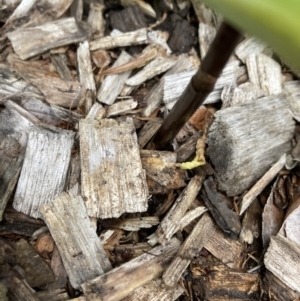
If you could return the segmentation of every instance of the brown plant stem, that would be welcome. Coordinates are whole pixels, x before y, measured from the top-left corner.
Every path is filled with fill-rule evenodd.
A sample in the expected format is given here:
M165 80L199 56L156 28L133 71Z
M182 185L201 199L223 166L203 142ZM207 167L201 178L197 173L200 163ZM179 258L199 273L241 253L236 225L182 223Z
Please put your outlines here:
M241 38L241 34L225 22L223 22L202 63L198 71L192 78L190 82L161 126L158 130L153 138L148 144L147 149L162 149L168 147L177 134L184 125L204 101L205 99L213 89L217 79L222 71L233 51Z

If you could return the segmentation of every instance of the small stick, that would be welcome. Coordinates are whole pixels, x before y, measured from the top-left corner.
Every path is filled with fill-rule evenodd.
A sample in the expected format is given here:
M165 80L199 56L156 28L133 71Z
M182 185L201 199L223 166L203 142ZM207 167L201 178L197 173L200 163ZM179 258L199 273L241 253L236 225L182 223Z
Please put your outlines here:
M213 89L216 81L236 46L239 42L241 38L241 34L229 25L223 22L197 73L193 77L185 90L153 138L151 142L147 145L147 149L162 149L169 146L170 143L175 137L180 130L189 119L204 101L205 99Z

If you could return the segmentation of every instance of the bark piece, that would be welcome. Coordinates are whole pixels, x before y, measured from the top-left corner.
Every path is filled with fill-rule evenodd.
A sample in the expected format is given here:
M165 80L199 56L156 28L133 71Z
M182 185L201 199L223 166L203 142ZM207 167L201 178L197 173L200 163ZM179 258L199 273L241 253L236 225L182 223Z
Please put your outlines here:
M174 238L163 247L162 246L156 247L144 254L101 276L87 282L82 285L83 291L89 301L99 300L114 301L121 300L127 296L139 287L160 276L172 259L179 247L179 242Z
M175 257L162 276L164 283L168 286L174 287L176 285L184 271L193 259L198 256L200 251L204 246L206 242L216 229L213 221L207 213L203 215L187 238L183 243Z
M281 68L279 64L271 58L263 54L254 55L256 54L252 54L247 57L246 61L249 78L250 82L257 84L264 90L267 95L276 95L282 92L282 83Z
M91 62L90 51L89 49L89 45L88 41L84 41L84 42L80 44L77 50L77 59L78 69L80 81L86 89L86 90L90 90L94 93L96 93L96 89Z
M256 198L249 207L243 219L242 224L242 229L240 233L239 239L241 242L245 242L249 244L252 244L256 238L257 239L261 234L261 229L262 219L261 217L262 213L262 209L260 204L258 200Z
M51 57L51 61L54 66L55 66L56 70L62 79L66 80L67 81L72 81L73 79L73 77L67 65L67 58L65 54L58 53L60 54L52 54Z
M288 239L280 235L271 238L271 242L269 247L264 257L264 261L266 268L270 271L289 287L298 293L300 293L300 268L298 263L298 259L300 255L300 246Z
M183 54L179 56L177 61L175 65L167 71L158 84L155 85L148 93L144 99L144 101L146 104L145 108L142 111L142 116L144 116L149 117L159 106L160 105L163 98L163 88L164 84L163 79L164 78L169 75L175 74L193 69L197 67L197 63L193 62L191 58L184 54Z
M284 166L286 161L286 156L284 153L280 158L268 171L255 185L251 188L243 198L241 203L240 206L240 214L241 216L244 212L252 202L263 190L272 180L279 172Z
M59 250L70 281L74 288L79 289L82 283L106 272L110 270L111 266L106 254L101 243L88 218L83 199L80 197L73 197L63 192L59 197L56 198L46 205L41 206L41 212L48 227L56 243ZM68 237L67 241L64 237Z
M186 87L197 70L192 70L194 71L189 71L164 77L164 96L163 100L169 110L171 110L180 96L183 92ZM236 86L236 78L238 66L238 61L234 61L227 64L223 70L214 87L214 89L208 96L205 100L204 104L214 103L220 99L222 90L226 85L231 85Z
M117 97L120 93L126 81L129 77L131 73L131 71L127 71L120 74L116 74L108 75L103 82L97 94L97 99L101 102L110 105L115 101ZM129 54L124 51L123 50L121 54L119 57L113 65L113 67L117 67L122 65L130 61L132 58Z
M162 123L163 122L162 118L157 117L147 122L138 134L138 141L141 149L145 147L146 145L150 140L156 132Z
M244 63L246 63L246 58L250 55L257 55L263 52L263 51L267 46L262 42L255 37L250 37L245 39L236 47L235 52L235 53L240 60Z
M131 32L137 30L141 28L146 28L147 26L145 18L143 13L141 10L138 6L132 6L127 8L120 11L113 12L110 17L110 20L112 28L120 30L122 32Z
M130 86L138 86L149 79L166 71L176 64L176 59L172 57L168 57L166 58L159 56L153 60L148 64L139 72L133 76L126 80L126 84Z
M146 172L147 177L152 180L158 184L167 188L168 190L172 189L176 189L186 186L185 181L187 177L185 171L180 169L175 166L176 160L176 154L171 152L163 151L165 152L157 151L145 150L141 150L140 154L141 154L142 165Z
M217 190L214 182L211 176L203 183L205 190L201 194L201 196L205 202L205 203L217 224L221 227L224 232L229 233L235 237L237 237L241 230L241 224L238 216L225 204L224 200Z
M147 199L148 193L146 183L146 177L140 160L139 149L132 119L119 123L115 120L107 119L98 122L90 119L80 121L79 127L81 151L82 191L84 197L86 197L86 204L89 217L90 216L103 218L118 217L125 212L143 212L147 210Z
M197 195L201 188L204 178L199 176L195 176L189 183L187 187L183 191L177 199L170 210L169 210L167 214L160 224L156 232L159 242L164 246L180 228L181 220L192 203L195 199Z
M54 132L46 130L38 129L29 133L29 138L23 165L14 198L13 206L16 210L29 215L35 218L41 217L39 210L41 205L47 203L62 192L65 186L70 160L74 134L71 132L62 130Z
M215 115L215 120L209 130L207 141L207 153L210 158L215 169L215 173L219 188L225 191L228 196L234 196L245 191L247 189L268 170L271 164L277 161L282 154L291 150L291 140L294 130L294 123L291 116L288 103L284 94L276 96L265 97L240 106L231 107L218 111Z
M125 33L121 33L119 32L114 34L110 36L103 37L92 41L90 43L90 50L93 51L100 49L104 50L127 46L144 44L148 44L147 29L143 28L144 29L138 29L138 30Z
M23 161L24 160L20 159L1 158L0 161L0 216L0 222L2 219L3 213L5 209L7 203L12 193L17 182Z
M110 117L120 115L126 113L126 112L134 109L137 107L138 103L132 99L130 99L128 100L120 101L112 104L112 105L108 107L106 113L106 117Z
M162 281L161 279L157 279L151 281L144 285L138 288L131 294L122 300L125 301L147 300L156 301L173 301L178 300L178 299L184 292L184 291L183 287L179 285L174 288L169 288L163 285Z
M241 268L244 259L242 255L244 252L244 248L242 244L235 239L232 238L221 231L220 230L216 230L206 243L205 246L206 249L230 268L238 269Z
M39 26L28 28L20 28L12 32L7 35L11 42L15 52L24 60L39 54L46 52L48 50L62 46L83 41L88 37L86 32L78 25L75 19L71 17L71 18L62 19L52 22L47 23ZM30 40L30 43L27 41Z
M15 254L16 258L16 263L21 266L25 273L25 278L27 282L30 286L35 287L42 286L54 280L54 277L52 272L48 265L44 261L34 250L28 243L25 239L21 239L15 244L16 250Z

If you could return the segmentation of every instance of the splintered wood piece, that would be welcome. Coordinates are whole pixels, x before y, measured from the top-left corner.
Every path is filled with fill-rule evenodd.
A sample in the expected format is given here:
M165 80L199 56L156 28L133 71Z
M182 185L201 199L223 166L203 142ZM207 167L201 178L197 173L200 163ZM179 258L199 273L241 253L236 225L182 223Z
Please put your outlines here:
M174 287L187 267L194 258L199 256L199 253L216 228L213 221L207 213L203 215L185 241L184 241L175 257L164 273L162 277L164 283L168 286Z
M180 73L167 76L164 77L164 96L163 100L169 110L172 109L175 104L187 86L193 76L197 70L188 71ZM220 99L222 90L224 86L231 85L236 86L236 77L239 63L238 61L234 61L228 63L223 70L214 87L214 89L208 96L205 100L203 104L214 103Z
M230 237L224 233L219 230L216 230L206 243L205 246L206 249L230 268L237 269L241 268L244 259L242 255L245 251L243 245L237 240Z
M197 132L188 139L178 148L175 151L177 155L177 162L181 162L179 163L186 161L191 155L195 154L197 141L201 138L202 134L199 132Z
M87 116L85 117L88 119L94 119L99 120L104 118L106 114L106 110L102 105L98 103L94 103L90 110L89 111Z
M0 222L2 219L3 213L7 204L8 201L14 189L17 182L23 161L22 159L21 159L0 158L0 173L1 177L0 186Z
M72 81L73 79L73 77L67 65L67 58L65 54L58 53L60 54L52 54L51 57L51 63L54 65L57 72L60 76L62 80L63 79L67 81Z
M11 42L15 52L24 60L34 56L45 52L51 49L66 45L83 41L87 38L87 34L77 23L75 19L72 17L70 18L60 19L56 21L47 23L39 26L28 28L20 28L14 31L7 34L7 36ZM27 42L30 40L30 43Z
M221 301L239 301L246 300L244 301L256 300L260 292L260 279L258 274L243 273L243 272L228 270L229 271L215 271L209 275L207 277L204 288L206 300Z
M119 32L110 36L103 37L92 41L90 43L90 50L93 51L100 49L104 50L111 49L119 47L123 47L127 46L144 44L148 44L147 30L148 29L144 28L139 30L123 33Z
M41 291L37 292L36 295L40 301L62 301L69 300L69 296L65 289L61 288L58 288L60 289Z
M201 196L217 224L219 225L224 232L229 233L237 238L241 229L241 224L239 218L236 213L229 208L224 201L221 195L217 190L214 182L212 177L209 177L203 184L206 192L202 191Z
M154 301L173 301L178 300L179 297L184 293L184 289L181 285L171 288L164 286L162 281L161 279L157 279L151 281L144 285L138 288L131 294L122 300L123 301L149 300Z
M138 104L138 102L133 100L134 99L130 99L128 100L120 101L112 104L112 105L107 107L106 116L106 117L110 117L120 115L136 108Z
M79 196L73 197L66 193L62 193L61 195L53 200L49 204L41 206L41 212L46 223L54 239L59 250L71 284L76 289L80 289L80 285L84 282L100 275L110 270L111 265L101 243L88 218L83 199Z
M81 21L82 20L83 12L83 0L74 0L76 1L71 1L73 2L70 7L70 15L74 17L77 21Z
M167 55L169 55L173 52L172 51L169 46L168 47L167 41L169 37L169 33L166 31L154 30L148 32L148 37L152 43L160 45L166 52Z
M106 25L105 19L103 15L103 13L105 9L106 8L104 4L93 2L91 2L90 5L89 14L87 20L87 21L92 28L97 37L102 37L104 36L105 28L105 23Z
M291 81L284 83L284 91L288 93L290 96L288 99L288 100L290 104L293 117L299 122L300 120L300 80L295 80L297 81Z
M164 246L180 228L181 224L181 220L192 203L195 199L197 195L201 188L204 178L196 175L191 180L185 189L184 189L160 224L156 232L159 242Z
M142 116L149 117L160 105L163 98L163 88L164 84L163 79L164 78L169 75L175 74L186 71L191 70L199 66L194 62L193 62L191 58L185 54L181 54L178 58L178 59L175 65L167 71L158 84L153 87L148 93L144 99L143 102L147 104L146 105L142 112Z
M122 229L128 231L137 231L141 229L142 228L150 228L155 225L159 224L159 218L155 216L151 217L151 216L147 217L131 218L121 219L117 219L113 220L111 226L115 228Z
M214 14L212 10L210 8L206 7L204 3L200 2L197 0L191 0L192 5L194 9L197 19L199 23L205 23L211 25L213 22Z
M152 249L148 252L140 256L105 274L83 284L82 287L84 294L89 301L103 300L108 301L116 301L121 300L140 287L152 280L159 277L168 265L179 248L180 244L177 239L173 239L164 246L159 246Z
M282 154L291 151L291 140L294 134L294 122L289 110L289 106L286 95L282 94L275 96L268 96L239 106L231 107L218 111L215 115L215 119L213 123L210 127L207 139L207 153L210 158L215 170L215 175L220 189L226 192L227 196L235 196L250 188L270 167L270 165L277 161Z
M167 188L168 190L172 189L176 189L186 186L185 181L187 177L186 171L180 169L175 166L176 160L176 154L171 152L163 151L141 150L140 153L143 168L145 169L147 177L158 184Z
M286 161L286 154L283 154L280 158L264 175L244 196L240 205L240 215L242 215L252 202L263 190L274 178L284 166Z
M129 77L131 73L131 71L130 70L119 74L114 74L106 76L106 77L101 86L97 94L97 98L99 102L104 103L110 105L115 101L117 97L120 93L126 81ZM121 54L113 65L113 67L117 67L126 63L130 61L133 58L127 52L123 51L122 52Z
M176 58L172 57L163 57L159 56L153 60L147 65L139 72L133 76L126 80L126 84L130 86L138 86L144 82L166 71L176 64Z
M265 91L260 88L260 86L254 84L249 82L245 82L247 83L242 84L237 87L231 86L225 86L222 92L221 97L222 103L223 101L222 109L224 108L242 104L248 102L248 101L257 99L266 95Z
M275 60L263 54L254 55L256 54L251 54L246 58L246 62L249 79L253 84L257 84L264 90L267 95L276 95L282 92L282 82L281 67Z
M267 269L264 274L264 276L262 284L262 288L264 291L269 293L274 299L279 301L296 300L300 298L300 293L298 293L293 290L292 290L286 285L277 277L269 271Z
M198 32L200 49L201 59L203 60L212 42L215 37L216 33L216 28L212 26L208 25L204 23L199 23L199 27Z
M81 120L79 124L81 155L82 194L86 199L85 203L87 207L88 215L93 217L104 218L118 217L125 212L143 212L147 210L148 203L147 201L148 191L146 181L146 174L142 167L138 145L135 130L132 119L127 118L126 122L120 122L110 119L106 119L98 121L89 119Z
M35 218L41 217L40 210L40 206L47 203L62 192L66 183L67 174L71 157L71 150L74 139L74 133L64 130L54 131L50 131L42 129L36 129L29 134L28 144L26 150L24 161L17 187L14 198L13 205L14 209L29 215Z
M249 244L253 244L254 240L261 236L262 212L262 208L259 201L256 198L249 207L245 214L245 215L242 222L242 228L239 237L240 242L245 242Z
M149 120L140 131L138 134L138 141L141 149L145 147L146 145L150 140L156 132L162 123L163 122L162 118L156 117L156 118Z
M265 44L255 37L250 37L245 39L236 47L235 52L235 53L240 60L244 63L246 63L246 58L250 55L257 55L263 52L263 50L267 47Z
M300 246L287 238L280 235L272 236L271 240L270 245L264 257L264 261L266 268L270 271L289 287L298 293L300 293L300 268L299 264L300 250Z
M54 277L52 272L50 268L47 264L34 250L28 243L25 239L20 239L15 245L16 250L15 254L16 258L16 263L24 270L25 274L25 278L27 282L31 287L35 287L42 286L54 281Z
M96 89L91 62L90 52L89 47L89 43L88 41L84 41L84 42L80 44L77 50L77 62L78 70L80 81L86 89L86 90L90 90L94 93L96 93Z
M181 222L180 229L182 230L187 226L194 220L202 215L209 210L207 208L203 206L199 206L194 209L192 209L186 213L182 219L181 218Z
M83 100L85 96L86 89L81 83L74 81L66 81L59 78L53 77L48 77L44 78L34 78L29 81L38 88L43 94L47 102L53 105L60 106L70 109L75 108L81 105Z

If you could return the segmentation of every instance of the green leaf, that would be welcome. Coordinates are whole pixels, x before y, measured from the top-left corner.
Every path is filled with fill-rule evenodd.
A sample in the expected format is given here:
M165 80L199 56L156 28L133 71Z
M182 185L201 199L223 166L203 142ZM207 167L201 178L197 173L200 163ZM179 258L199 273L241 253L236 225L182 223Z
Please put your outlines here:
M292 68L300 70L300 0L203 0L201 1L221 14L229 24L231 24L238 29L249 33L260 38L262 40L269 44L274 50L276 52L289 62Z

